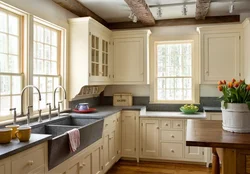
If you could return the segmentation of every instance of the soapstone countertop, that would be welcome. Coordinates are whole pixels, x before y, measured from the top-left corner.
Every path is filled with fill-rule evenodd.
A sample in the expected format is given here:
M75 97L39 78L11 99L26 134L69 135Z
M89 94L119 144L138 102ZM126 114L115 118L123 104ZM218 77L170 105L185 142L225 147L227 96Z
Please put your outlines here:
M202 112L198 112L194 114L185 114L181 112L166 112L152 111L148 111L145 113L140 115L141 118L172 118L189 119L205 119L206 117L205 113Z
M0 160L2 159L10 156L28 149L32 147L42 143L46 141L47 141L53 137L51 135L39 134L34 134L32 133L29 141L27 142L21 142L16 138L17 139L12 139L10 143L6 144L0 144Z
M204 112L221 112L221 107L216 107L204 106L203 109Z
M140 111L141 113L146 111L146 106L114 106L99 106L94 108L96 108L96 111L91 113L77 113L73 112L69 114L73 116L74 117L80 117L89 118L100 119L104 119L104 118L121 111L124 110L131 110Z

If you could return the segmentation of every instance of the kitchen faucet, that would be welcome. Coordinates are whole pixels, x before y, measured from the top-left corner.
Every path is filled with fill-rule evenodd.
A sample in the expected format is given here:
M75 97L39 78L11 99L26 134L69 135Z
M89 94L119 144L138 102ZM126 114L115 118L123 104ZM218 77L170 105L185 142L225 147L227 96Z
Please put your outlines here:
M39 97L39 101L41 101L41 95L40 91L36 86L32 85L27 85L26 88L25 86L21 92L21 112L20 117L24 116L23 107L23 96L26 89L30 88L34 88L38 91ZM30 110L28 109L32 108L32 106L28 106L27 120L27 124L29 124L30 120Z
M54 96L53 100L54 110L58 109L58 116L60 116L60 103L62 103L62 101L59 101L58 104L58 108L56 108L55 99L56 92L58 88L59 88L63 89L64 93L64 99L66 99L66 92L65 88L64 88L61 86L57 86L54 91Z

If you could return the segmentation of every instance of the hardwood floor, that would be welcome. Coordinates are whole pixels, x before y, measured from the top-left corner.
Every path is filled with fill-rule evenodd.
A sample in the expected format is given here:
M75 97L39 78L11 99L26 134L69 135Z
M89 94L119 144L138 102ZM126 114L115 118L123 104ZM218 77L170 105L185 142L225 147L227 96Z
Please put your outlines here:
M107 174L210 174L212 173L211 168L207 168L203 165L183 164L179 164L167 162L148 162L142 161L138 164L134 161L121 160L115 164L108 172Z

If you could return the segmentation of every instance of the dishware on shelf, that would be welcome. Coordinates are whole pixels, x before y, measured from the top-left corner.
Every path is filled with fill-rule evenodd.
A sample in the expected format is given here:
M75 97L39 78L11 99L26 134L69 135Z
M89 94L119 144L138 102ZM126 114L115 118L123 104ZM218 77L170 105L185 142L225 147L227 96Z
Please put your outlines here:
M180 108L181 111L185 114L192 114L196 113L199 109L198 107L193 105L194 104L188 105L187 104L181 107Z
M15 132L16 134L17 128L20 126L18 125L8 125L4 127L9 128L13 129L12 130L12 139L15 139L16 137Z
M12 138L12 128L2 128L4 129L0 129L0 144L5 144L10 142Z
M31 127L27 126L23 127L21 127L17 128L17 130L15 134L17 138L18 138L20 142L24 142L29 141L31 133Z
M79 110L80 111L90 110L89 109L88 103L78 103L80 104L76 105L75 109Z
M96 108L90 108L87 110L83 110L73 109L73 112L80 113L91 113L96 111Z

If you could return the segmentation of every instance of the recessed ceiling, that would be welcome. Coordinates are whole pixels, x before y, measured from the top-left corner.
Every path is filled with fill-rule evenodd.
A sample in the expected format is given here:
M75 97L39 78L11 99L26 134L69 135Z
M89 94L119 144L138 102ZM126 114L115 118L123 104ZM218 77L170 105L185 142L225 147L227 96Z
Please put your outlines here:
M195 17L196 5L194 0L146 0L147 5L148 4L153 15L156 20L170 19L181 18L186 18ZM110 23L116 22L120 22L131 21L128 17L131 11L130 9L124 0L77 0L89 9L105 20ZM209 9L208 16L217 16L234 15L238 15L241 13L250 12L250 0L235 0L234 5L234 9L233 13L229 14L229 7L231 3L231 0L212 0L211 4ZM158 17L157 14L158 5L164 5L161 7L162 11L162 17ZM187 14L183 16L182 10L183 12L183 6L186 2Z

